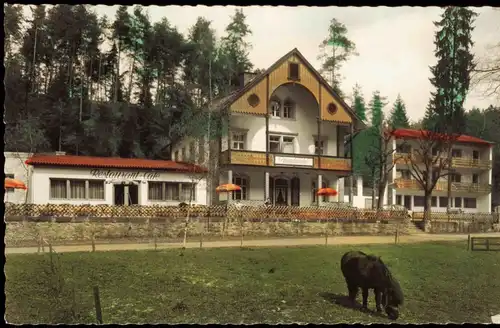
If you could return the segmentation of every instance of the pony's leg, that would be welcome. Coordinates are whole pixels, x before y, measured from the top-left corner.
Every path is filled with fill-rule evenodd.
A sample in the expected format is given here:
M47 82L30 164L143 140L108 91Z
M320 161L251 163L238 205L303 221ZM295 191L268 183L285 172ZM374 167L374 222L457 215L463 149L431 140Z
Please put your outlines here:
M368 307L367 308L368 295L369 291L368 288L363 287L362 290L363 306L362 304L363 308L363 309L367 309Z
M357 286L354 284L350 284L348 283L349 298L352 304L352 306L355 306L356 302L356 298L358 293L358 286Z
M382 310L381 303L382 297L382 293L379 289L375 289L375 294L376 308L377 312L381 312Z

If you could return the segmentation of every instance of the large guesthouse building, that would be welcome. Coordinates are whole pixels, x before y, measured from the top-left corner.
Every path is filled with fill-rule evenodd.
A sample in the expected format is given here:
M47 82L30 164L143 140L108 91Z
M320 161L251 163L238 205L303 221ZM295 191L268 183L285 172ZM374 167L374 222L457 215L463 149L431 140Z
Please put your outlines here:
M352 174L352 149L345 141L348 135L365 126L353 111L334 91L297 49L293 49L261 74L245 74L239 89L224 98L214 100L210 110L222 114L224 128L216 146L210 148L217 156L210 156L217 164L209 163L210 168L217 166L217 174L210 184L209 189L213 191L218 184L233 183L240 186L242 191L232 193L232 198L246 204L253 203L261 204L267 200L274 205L307 206L314 204L322 205L326 202L344 201L342 179ZM199 141L187 136L172 148L172 158L177 161L185 161L189 158L197 158L200 165L207 156L206 151L208 144L206 137ZM322 196L318 199L315 193L318 187L331 187L341 192L336 196ZM225 200L227 195L218 195L214 194L211 201Z
M455 211L488 213L492 211L491 187L492 183L492 162L493 150L492 143L472 136L460 135L454 144L451 151L452 159L451 166L453 170L451 177L451 201L450 208ZM398 129L393 132L394 136L393 143L394 150L393 157L395 164L394 168L389 176L389 183L385 197L384 203L403 205L409 210L418 211L424 211L424 194L422 189L411 173L412 165L424 165L417 162L409 166L407 157L412 156L421 144L419 140L422 136L422 132L418 130L404 129ZM438 181L432 193L431 208L432 212L446 211L448 206L448 177L442 177Z

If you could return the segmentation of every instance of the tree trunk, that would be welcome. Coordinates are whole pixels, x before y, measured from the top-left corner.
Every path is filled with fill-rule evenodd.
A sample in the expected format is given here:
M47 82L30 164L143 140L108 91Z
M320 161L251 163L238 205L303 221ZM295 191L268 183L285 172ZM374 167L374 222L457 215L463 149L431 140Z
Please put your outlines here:
M114 88L113 101L115 103L117 102L118 90L119 86L120 74L120 58L121 54L119 42L117 47L118 47L116 63L116 72Z
M131 65L130 73L130 77L128 91L128 103L132 102L131 101L131 97L133 82L133 78L134 74L133 73L135 65L135 58L133 58Z
M451 203L452 199L452 194L451 196L452 190L452 178L451 174L448 174L447 181L447 199L448 197L447 208L448 220L450 220ZM451 148L450 146L450 148L447 155L448 165L449 170L451 171L452 167Z
M190 218L190 213L192 201L192 197L194 193L194 183L192 183L190 192L189 201L186 218L184 230L183 243L183 248L185 248L187 243L187 234L188 226Z
M429 191L425 190L424 193L424 202L425 200L424 207L424 231L427 232L428 232L428 226L431 220L431 205L432 191Z

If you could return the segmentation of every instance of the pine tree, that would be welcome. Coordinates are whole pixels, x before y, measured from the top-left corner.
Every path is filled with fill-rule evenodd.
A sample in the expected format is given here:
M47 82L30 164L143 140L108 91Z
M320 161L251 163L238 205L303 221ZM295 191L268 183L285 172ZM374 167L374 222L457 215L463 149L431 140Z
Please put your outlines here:
M363 121L366 122L367 119L366 114L366 108L364 98L361 91L361 88L357 83L353 89L353 107L357 116Z
M381 97L379 92L378 90L373 93L373 95L369 105L370 106L371 118L371 124L373 128L379 129L379 128L382 123L384 119L384 116L383 109L386 104L385 101L385 97Z
M400 95L398 93L398 96L395 102L392 110L390 116L389 122L392 128L392 129L405 128L409 128L410 125L409 120L407 114L405 105Z
M347 35L348 31L345 25L334 18L331 21L329 28L328 35L319 46L322 53L317 58L323 61L322 67L320 72L322 73L335 91L342 97L343 94L339 87L340 75L338 72L342 65L344 63L353 55L357 55L355 43L349 39Z

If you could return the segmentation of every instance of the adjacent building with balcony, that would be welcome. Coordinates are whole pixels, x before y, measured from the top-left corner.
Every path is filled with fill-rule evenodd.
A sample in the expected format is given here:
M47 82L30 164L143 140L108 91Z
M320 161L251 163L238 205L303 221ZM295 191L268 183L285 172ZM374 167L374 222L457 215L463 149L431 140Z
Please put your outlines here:
M492 212L491 196L493 148L492 143L472 136L460 135L452 147L452 165L453 173L451 177L451 209L467 212ZM395 150L393 154L394 168L389 176L389 181L384 203L403 205L410 210L417 211L424 211L424 194L418 182L412 177L411 168L407 161L408 156L414 156L414 149L421 146L417 139L422 137L421 130L399 129L394 131L393 146ZM441 177L433 190L431 204L431 211L446 211L448 203L448 177ZM413 163L418 164L418 160L414 157ZM438 152L433 150L433 154Z
M218 171L208 188L213 189L208 194L215 194L215 186L224 183L234 183L242 188L241 192L234 192L231 198L246 203L254 202L261 204L268 200L274 205L307 206L314 204L322 204L326 201L344 201L343 184L338 181L348 176L352 173L351 146L345 142L347 136L365 126L351 108L342 100L297 49L293 49L260 75L245 74L239 89L228 96L214 101L211 110L222 114L224 128L218 142L210 147L210 152L215 152L217 156L209 156L207 137L197 141L193 138L186 138L172 147L172 159L185 162L190 158L196 158L197 164L203 164L208 156L217 162ZM317 198L316 191L318 187L331 187L341 192L335 196ZM225 200L227 195L214 195L212 201ZM214 162L207 166L214 168Z

